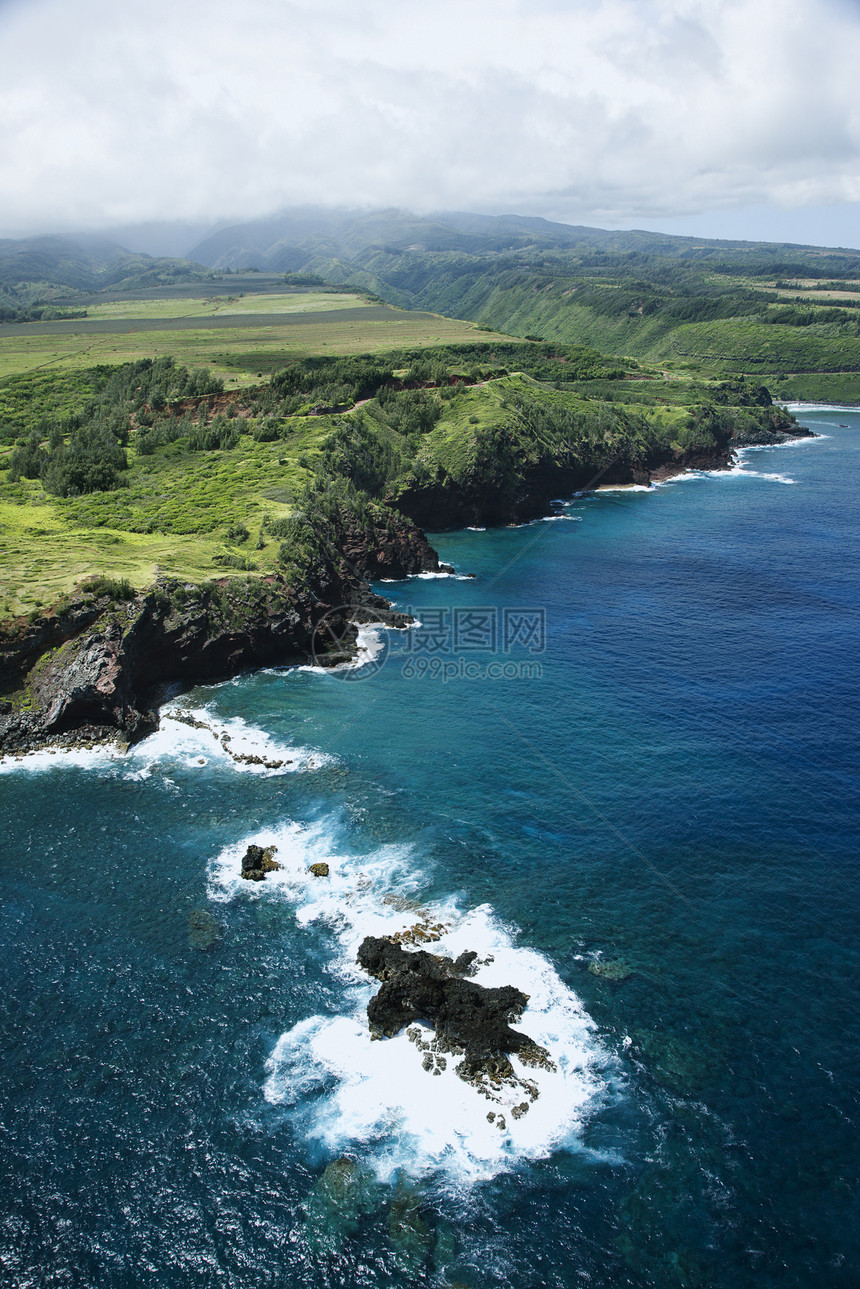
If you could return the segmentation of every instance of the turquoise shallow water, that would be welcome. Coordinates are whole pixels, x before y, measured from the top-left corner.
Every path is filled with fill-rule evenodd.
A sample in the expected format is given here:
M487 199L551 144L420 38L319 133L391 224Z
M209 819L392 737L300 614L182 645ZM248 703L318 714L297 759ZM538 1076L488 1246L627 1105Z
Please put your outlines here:
M454 1284L488 1286L856 1285L858 858L858 478L860 413L814 412L801 418L829 438L746 453L740 471L574 500L559 519L514 530L444 534L435 539L441 555L475 579L415 579L382 589L418 616L422 628L388 637L376 663L346 674L270 670L182 697L236 746L301 749L281 771L251 772L222 755L217 737L170 720L127 759L46 757L7 768L0 785L8 828L2 863L0 1265L9 1285L134 1287ZM435 1078L406 1039L370 1045L361 1018L370 990L350 964L366 931L400 929L426 916L445 928L442 951L471 947L493 960L478 979L518 984L533 996L520 1027L544 1040L558 1063L527 1115L499 1130L450 1070ZM261 886L235 880L245 844L272 839L285 868ZM341 1193L325 1167L347 1154L360 1181ZM330 862L329 881L305 875L318 858Z

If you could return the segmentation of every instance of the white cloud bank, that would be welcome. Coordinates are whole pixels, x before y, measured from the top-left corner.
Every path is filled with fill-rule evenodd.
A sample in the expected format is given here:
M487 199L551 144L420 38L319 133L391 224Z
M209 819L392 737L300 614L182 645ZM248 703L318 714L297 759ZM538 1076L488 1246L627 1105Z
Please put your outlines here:
M301 203L518 211L578 222L628 225L688 213L766 203L792 207L860 202L860 8L851 0L442 0L201 0L29 0L0 2L0 231L8 234L145 220L248 217Z

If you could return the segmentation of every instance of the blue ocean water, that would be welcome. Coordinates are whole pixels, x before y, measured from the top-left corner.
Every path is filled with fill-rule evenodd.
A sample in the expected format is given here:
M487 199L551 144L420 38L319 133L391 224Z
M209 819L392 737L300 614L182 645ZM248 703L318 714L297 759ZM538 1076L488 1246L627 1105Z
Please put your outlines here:
M411 632L371 635L366 666L333 674L301 669L265 671L175 698L157 735L126 756L43 756L5 764L0 780L7 840L2 856L0 1282L25 1289L411 1285L542 1286L856 1286L858 1271L858 717L860 413L819 410L800 417L826 438L744 453L736 471L574 499L554 519L515 529L437 535L439 554L469 578L418 578L380 588L421 621ZM439 952L479 951L481 983L517 983L531 998L519 1027L546 1045L556 1065L498 1103L482 1098L447 1069L434 1076L406 1036L372 1044L362 1014L373 989L353 964L363 935L432 927ZM237 879L248 842L276 843L283 868L260 885ZM227 757L222 736L233 747L291 763L271 770ZM211 731L174 719L190 709ZM330 864L328 879L307 873L317 859Z

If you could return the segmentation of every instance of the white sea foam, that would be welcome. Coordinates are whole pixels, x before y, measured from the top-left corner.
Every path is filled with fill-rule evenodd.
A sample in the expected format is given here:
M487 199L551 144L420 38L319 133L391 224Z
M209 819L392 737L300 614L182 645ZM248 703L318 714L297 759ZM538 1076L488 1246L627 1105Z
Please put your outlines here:
M853 405L845 405L826 403L805 402L799 401L785 402L777 401L789 411L794 412L856 412L860 411L860 407Z
M310 673L323 678L340 673L355 671L375 662L384 649L386 644L383 633L388 630L398 631L404 628L393 628L382 622L357 624L356 649L354 656L343 662L332 666L325 666L318 664L302 664L288 668L290 671ZM409 629L413 629L418 623L411 623Z
M464 580L468 580L468 575L458 573L456 572L437 571L433 572L422 572L407 575L405 578L384 578L379 580L383 583L390 584L415 579L428 580L447 579Z
M796 485L797 481L789 476L775 472L765 472L749 469L742 461L725 473L730 477L738 477L757 478L788 485Z
M263 1093L268 1102L281 1108L314 1141L332 1153L358 1148L382 1179L402 1170L414 1175L439 1172L452 1181L477 1181L515 1165L518 1160L546 1157L559 1146L576 1147L582 1123L605 1085L600 1072L608 1059L594 1035L594 1024L545 956L519 945L488 905L464 912L455 900L419 905L415 892L422 879L408 847L385 846L371 855L332 854L325 831L289 825L269 832L257 832L221 852L210 869L210 894L213 899L285 900L300 926L318 925L328 939L332 955L329 973L340 980L344 993L341 1014L308 1016L280 1037L269 1059ZM355 965L356 952L365 935L390 935L416 925L436 927L440 938L426 947L454 958L464 950L476 950L482 963L475 978L483 986L514 984L531 997L519 1027L548 1050L556 1070L526 1068L513 1056L512 1063L523 1084L505 1088L491 1101L455 1074L458 1057L447 1055L447 1068L437 1075L423 1069L424 1052L403 1032L385 1041L371 1041L365 1006L378 987ZM284 867L257 884L239 877L241 857L250 842L278 847L276 858ZM324 861L330 866L329 878L311 876L309 864ZM528 1112L516 1119L511 1110L528 1101ZM539 1093L532 1101L527 1084Z
M737 450L737 455L769 451L779 451L814 445L824 441L829 441L833 436L821 432L817 426L813 435L794 438L780 443L770 444L751 445Z
M65 768L72 767L97 770L123 764L127 759L125 749L115 744L106 744L97 747L82 749L45 749L24 753L12 753L0 756L0 774L16 772L42 772L61 767Z
M332 670L357 670L375 661L386 646L383 633L386 629L385 624L379 622L358 625L356 641L356 653L353 658L337 666Z
M693 480L706 478L720 479L757 478L788 485L796 485L796 480L785 475L773 472L760 472L747 468L742 460L726 469L718 470L691 470L680 473L658 483L656 487L664 487Z
M206 707L189 707L180 698L161 709L158 731L130 750L126 759L127 768L141 778L147 777L157 767L177 761L189 768L218 764L230 766L238 772L269 776L314 769L330 761L331 757L308 748L282 743L239 717L225 718L216 716Z

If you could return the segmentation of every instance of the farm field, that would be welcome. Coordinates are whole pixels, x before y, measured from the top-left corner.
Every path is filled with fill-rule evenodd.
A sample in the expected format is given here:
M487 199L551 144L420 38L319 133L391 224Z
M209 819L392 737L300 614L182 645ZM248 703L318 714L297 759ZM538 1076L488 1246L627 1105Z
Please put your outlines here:
M352 293L324 291L261 292L230 294L225 292L219 295L205 296L164 297L152 299L130 298L91 302L86 305L87 318L81 322L103 321L124 322L153 321L182 318L210 318L215 316L240 315L298 314L373 307L371 303ZM56 322L22 324L45 329L62 325ZM66 326L75 327L72 320ZM5 334L14 334L10 329Z
M230 297L223 294L216 298L194 295L176 296L175 288L140 293L140 298L87 303L87 319L4 325L0 329L0 378L34 371L78 369L103 364L113 365L169 354L188 367L208 367L231 388L252 384L290 360L315 354L349 355L415 347L499 339L498 333L484 333L473 324L425 312L411 312L371 302L358 294L267 290Z

